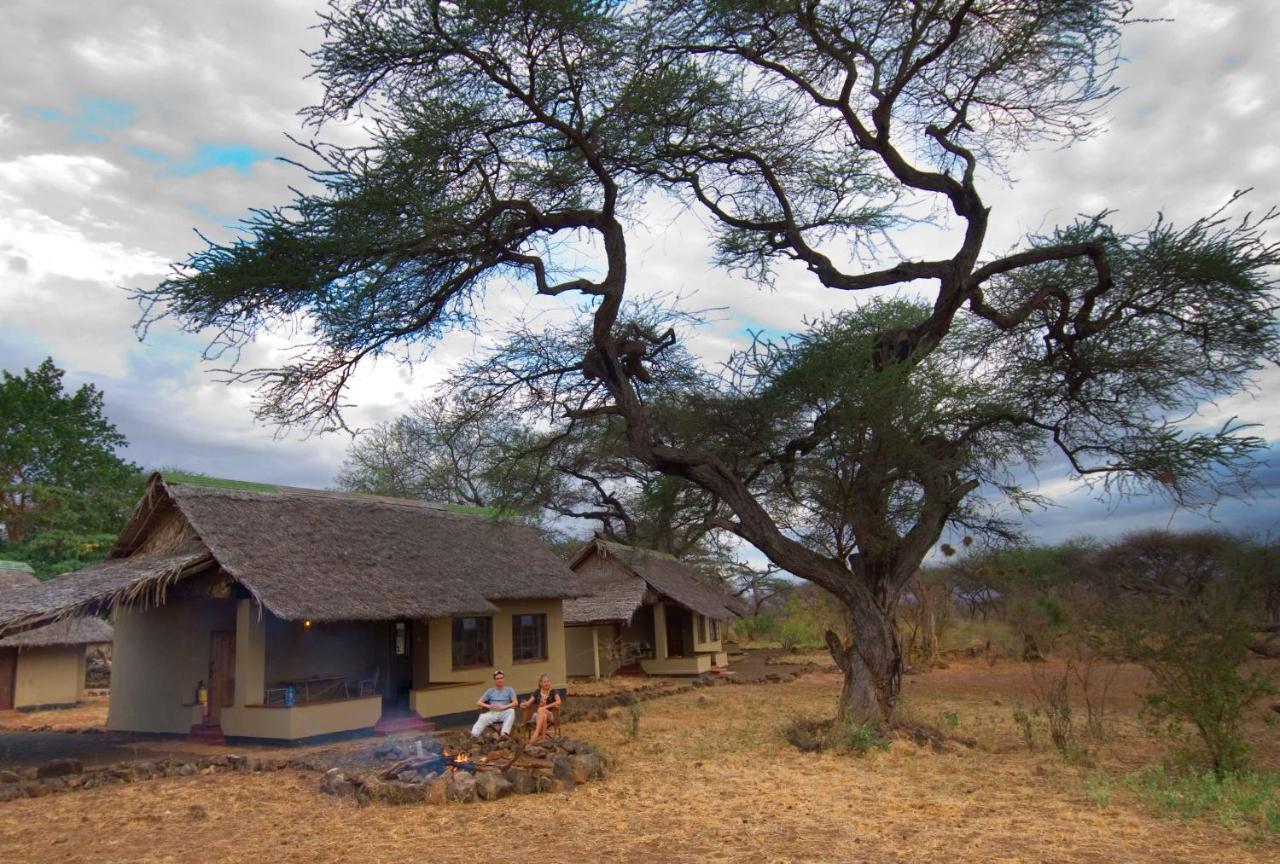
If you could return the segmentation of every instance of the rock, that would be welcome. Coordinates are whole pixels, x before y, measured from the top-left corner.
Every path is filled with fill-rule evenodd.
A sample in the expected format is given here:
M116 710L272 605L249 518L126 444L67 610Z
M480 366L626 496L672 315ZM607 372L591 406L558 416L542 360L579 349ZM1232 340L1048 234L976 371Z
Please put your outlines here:
M424 753L439 753L443 752L443 743L439 740L433 737L417 739L414 743L416 756L416 748L420 745Z
M425 801L429 804L442 804L446 802L448 794L449 780L442 776L430 780L424 784L425 794Z
M138 762L133 767L136 777L143 780L150 779L155 775L156 768L153 762Z
M36 772L36 779L42 779L83 773L83 764L80 760L72 759L53 759L40 766Z
M402 805L422 802L426 800L426 787L421 784L392 781L381 784L379 788L379 797L387 803L393 805Z
M479 774L476 779L477 794L481 799L491 801L507 796L513 791L513 784L503 776L496 771L486 771Z
M11 784L20 782L22 778L15 772L7 770L0 770L0 784Z
M602 761L597 755L590 753L576 755L571 758L575 783L584 783L589 781L603 778L604 774Z
M44 797L50 794L50 790L42 782L36 781L23 781L22 788L27 797L34 798Z
M700 695L697 700L697 704L704 706L710 704L711 700L705 695Z
M208 813L205 807L199 804L191 804L188 809L188 814L191 819L196 820L204 820L208 818Z
M65 791L69 786L67 778L59 777L52 777L41 781L50 793Z
M552 777L561 783L569 789L572 789L576 783L574 765L569 756L557 756L552 761Z
M128 766L112 766L108 771L107 776L116 782L128 783L132 782L136 779L132 767Z
M192 776L196 774L198 770L194 764L190 763L185 763L178 768L177 773L180 776Z
M4 802L26 797L26 793L23 788L21 782L7 782L0 785L0 802Z
M1273 702L1271 706L1271 710L1276 711L1274 712L1280 713L1280 700L1276 700L1278 701Z
M351 791L351 787L342 771L336 768L333 768L326 772L320 783L320 791L325 794L338 795L345 794Z
M459 770L454 772L454 776L449 780L447 790L447 799L451 801L466 802L474 801L477 795L476 786L476 779L467 771Z
M248 771L248 762L247 758L241 755L231 754L226 757L228 767L238 771Z
M516 794L532 794L537 792L537 783L534 774L527 768L511 767L505 772L505 776L512 786L512 791Z
M540 773L536 773L535 776L536 789L539 793L552 791L553 782L556 782L550 774Z

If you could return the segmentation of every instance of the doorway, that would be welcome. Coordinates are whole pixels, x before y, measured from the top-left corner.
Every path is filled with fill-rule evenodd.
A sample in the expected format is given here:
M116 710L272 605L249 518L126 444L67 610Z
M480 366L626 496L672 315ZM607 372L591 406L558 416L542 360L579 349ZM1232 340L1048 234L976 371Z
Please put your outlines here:
M688 611L682 608L671 606L667 606L665 610L666 616L667 644L667 651L668 657L684 657L686 650L685 632L691 627L691 621Z
M394 621L390 628L390 672L385 700L390 706L408 709L413 681L413 626L411 621Z
M210 650L207 722L212 725L219 725L221 708L234 706L235 668L235 631L215 631L210 634Z
M14 708L15 701L17 648L0 648L0 710L10 710Z

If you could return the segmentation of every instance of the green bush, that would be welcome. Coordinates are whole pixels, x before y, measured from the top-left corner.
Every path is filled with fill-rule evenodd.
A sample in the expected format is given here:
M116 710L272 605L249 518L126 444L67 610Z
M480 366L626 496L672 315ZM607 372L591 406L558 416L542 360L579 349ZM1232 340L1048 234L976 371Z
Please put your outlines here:
M1131 774L1125 777L1126 786L1136 794L1144 806L1160 815L1183 819L1212 816L1224 825L1247 829L1259 839L1274 839L1280 835L1280 775L1275 772L1246 772L1219 774L1213 771L1168 771L1163 766Z

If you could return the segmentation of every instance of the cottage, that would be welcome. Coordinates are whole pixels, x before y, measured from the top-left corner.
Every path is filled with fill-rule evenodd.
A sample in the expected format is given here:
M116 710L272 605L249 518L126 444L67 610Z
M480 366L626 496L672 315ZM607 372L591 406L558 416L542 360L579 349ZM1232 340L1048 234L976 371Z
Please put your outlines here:
M83 700L85 686L87 645L112 642L111 627L98 618L79 618L42 626L0 639L0 710L67 707ZM0 561L0 607L6 598L39 584L29 565L19 562Z
M186 477L168 479L156 474L105 563L47 582L9 610L0 609L0 632L109 609L115 617L113 680L108 725L113 730L291 742L370 732L376 725L406 718L451 722L474 716L473 704L495 665L506 669L508 682L519 690L533 690L540 672L562 681L565 675L562 601L585 593L571 572L529 529L423 502Z
M636 666L646 674L673 675L696 675L727 666L729 658L722 645L723 624L738 613L738 600L705 582L686 564L670 555L596 539L577 553L569 565L592 594L565 603L567 670L572 676L608 676L625 667Z

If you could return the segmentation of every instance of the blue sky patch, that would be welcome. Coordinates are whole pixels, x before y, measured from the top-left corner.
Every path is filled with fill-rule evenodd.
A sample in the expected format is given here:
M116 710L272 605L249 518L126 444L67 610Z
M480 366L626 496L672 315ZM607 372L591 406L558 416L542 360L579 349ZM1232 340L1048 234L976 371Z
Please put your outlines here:
M100 97L83 96L78 99L76 109L70 112L47 106L37 106L33 110L36 115L48 121L68 126L68 139L74 142L102 142L108 140L108 132L127 126L136 120L136 108L128 102Z
M224 144L205 142L201 142L192 156L172 165L167 172L172 175L186 177L221 168L228 167L245 176L250 173L254 164L259 161L273 158L273 154L258 149L250 145L237 143Z

